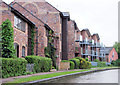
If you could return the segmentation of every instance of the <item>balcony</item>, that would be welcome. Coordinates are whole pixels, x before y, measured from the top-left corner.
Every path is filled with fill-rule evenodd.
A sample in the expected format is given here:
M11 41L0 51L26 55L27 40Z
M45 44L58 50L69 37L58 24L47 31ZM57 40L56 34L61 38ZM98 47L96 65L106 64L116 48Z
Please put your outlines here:
M81 52L81 55L90 55L90 51L88 50L83 51L85 52Z
M105 57L105 53L104 52L100 52L99 58L100 57L102 58Z
M91 45L91 47L96 48L101 48L101 47L100 43L95 43Z
M80 45L88 45L92 44L88 41L82 40L84 41L80 41Z
M93 50L91 50L91 56L98 56L99 55L98 52L97 52Z

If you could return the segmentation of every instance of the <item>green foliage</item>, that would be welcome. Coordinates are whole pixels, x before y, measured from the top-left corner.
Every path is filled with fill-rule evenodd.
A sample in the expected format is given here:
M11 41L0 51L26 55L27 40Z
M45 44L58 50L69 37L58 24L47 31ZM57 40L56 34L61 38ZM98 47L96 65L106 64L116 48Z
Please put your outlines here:
M75 69L79 69L80 62L79 59L73 58L69 60L72 61L73 61L75 65Z
M119 60L120 58L120 42L115 42L115 44L113 46L117 52L118 54Z
M35 26L32 26L30 30L31 32L31 55L34 55L34 43L35 31L34 30Z
M19 58L14 59L12 58L0 58L0 62L2 63L2 78L6 78L16 76L24 75L24 74L26 71L26 67L27 61L25 59Z
M99 62L99 59L95 59L94 62Z
M97 66L100 67L106 67L106 65L107 67L106 62L98 62Z
M114 62L116 62L116 66L120 66L120 59L118 59Z
M52 69L55 69L54 65L53 67L52 65Z
M86 60L87 64L86 69L87 67L87 69L92 67L91 62L87 61Z
M91 68L91 63L90 62L85 60L85 59L80 57L76 57L76 59L79 59L80 63L79 67L80 69L84 69Z
M13 34L14 34L11 22L8 18L7 20L3 22L1 26L2 30L2 37L1 35L2 41L2 57L7 58L11 58L15 57L14 54L15 56L15 51L13 41L14 43L14 39Z
M117 59L115 62L114 60L110 63L114 66L120 66L120 59Z
M111 65L115 66L116 64L117 63L113 60L111 63Z
M51 30L49 31L48 42L47 47L44 48L44 52L45 56L52 59L53 65L56 69L56 56L55 55L56 49L53 44L53 38L54 40L53 33Z
M87 61L90 59L86 58L84 59Z
M70 62L67 60L63 60L60 62Z
M26 56L25 59L29 62L27 63L34 64L34 72L38 73L41 72L46 72L50 71L50 70L52 67L52 60L50 58L37 56L32 55L30 56Z
M70 63L70 70L74 69L75 67L75 65L73 61L69 61Z

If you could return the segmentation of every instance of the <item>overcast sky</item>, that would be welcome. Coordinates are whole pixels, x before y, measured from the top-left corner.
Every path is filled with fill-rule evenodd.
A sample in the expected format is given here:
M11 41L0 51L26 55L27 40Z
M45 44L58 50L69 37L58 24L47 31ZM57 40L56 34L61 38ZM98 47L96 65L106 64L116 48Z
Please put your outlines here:
M96 33L98 33L100 37L101 43L102 41L105 45L106 46L113 46L114 42L118 41L118 1L120 0L45 0L47 1L54 6L60 10L60 11L65 12L70 12L70 16L72 20L75 20L80 30L85 29L83 28L88 28L90 30L91 34ZM14 0L2 0L5 1L7 3L9 3Z

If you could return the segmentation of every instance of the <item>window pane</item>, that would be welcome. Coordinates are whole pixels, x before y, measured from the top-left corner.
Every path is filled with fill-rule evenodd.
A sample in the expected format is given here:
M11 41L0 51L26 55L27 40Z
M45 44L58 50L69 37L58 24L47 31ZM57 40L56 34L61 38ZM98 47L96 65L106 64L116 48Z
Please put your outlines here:
M23 45L22 50L22 57L25 57L25 47Z

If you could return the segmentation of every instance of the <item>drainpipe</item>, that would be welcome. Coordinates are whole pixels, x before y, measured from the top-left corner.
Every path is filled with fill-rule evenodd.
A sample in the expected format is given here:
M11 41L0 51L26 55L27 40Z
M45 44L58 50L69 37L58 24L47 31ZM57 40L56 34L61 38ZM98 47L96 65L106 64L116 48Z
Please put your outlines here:
M38 54L38 27L36 27L36 57Z

